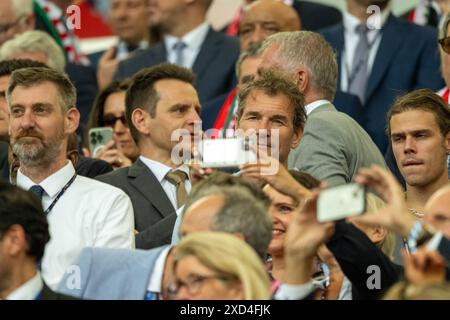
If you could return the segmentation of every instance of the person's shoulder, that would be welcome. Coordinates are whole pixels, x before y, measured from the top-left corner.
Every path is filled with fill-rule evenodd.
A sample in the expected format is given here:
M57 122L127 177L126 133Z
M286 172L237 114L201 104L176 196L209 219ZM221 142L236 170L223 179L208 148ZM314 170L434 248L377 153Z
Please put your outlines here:
M123 167L125 168L120 168L104 174L96 176L95 178L96 180L108 183L120 180L126 179L127 176L131 167Z
M404 19L391 15L389 16L387 23L395 26L395 28L390 29L403 32L411 37L415 38L417 37L425 39L431 38L434 42L437 37L437 32L436 28L429 26L425 26L419 25L415 23L412 23Z
M126 195L121 189L105 182L90 178L78 175L76 180L78 188L83 192L95 192L95 197L98 199L107 198L111 198ZM115 172L111 172L110 175Z

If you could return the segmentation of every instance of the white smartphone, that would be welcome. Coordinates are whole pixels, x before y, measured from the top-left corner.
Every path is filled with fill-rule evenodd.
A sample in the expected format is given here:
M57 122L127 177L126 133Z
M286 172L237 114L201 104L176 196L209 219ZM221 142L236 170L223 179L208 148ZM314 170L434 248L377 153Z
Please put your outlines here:
M326 189L320 192L317 204L317 218L319 222L325 222L339 220L348 217L363 214L366 210L366 187L362 185L354 183L343 185Z
M93 128L89 130L89 147L91 154L91 156L94 156L98 150L102 148L102 147L110 142L113 138L113 129L110 127L96 127L98 128Z
M200 145L199 151L201 159L200 166L204 168L227 168L225 167L233 168L248 163L256 162L256 155L250 148L251 144L256 145L256 139L249 137L234 137L236 138L218 139L204 139Z

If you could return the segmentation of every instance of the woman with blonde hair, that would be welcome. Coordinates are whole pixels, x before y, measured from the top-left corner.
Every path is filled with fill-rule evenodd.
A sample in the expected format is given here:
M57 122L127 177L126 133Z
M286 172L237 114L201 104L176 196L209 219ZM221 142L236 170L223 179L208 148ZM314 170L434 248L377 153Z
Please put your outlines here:
M190 235L183 239L176 247L173 267L175 279L169 290L173 299L208 300L262 300L271 298L269 278L262 262L254 250L237 236L220 232L198 232Z

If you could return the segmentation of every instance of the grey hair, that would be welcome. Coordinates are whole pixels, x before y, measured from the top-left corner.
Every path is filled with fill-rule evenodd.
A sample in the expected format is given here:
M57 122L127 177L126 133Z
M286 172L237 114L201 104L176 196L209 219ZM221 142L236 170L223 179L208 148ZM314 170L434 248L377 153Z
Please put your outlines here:
M316 92L322 95L324 99L333 100L336 92L337 82L338 66L335 53L333 49L321 35L315 32L307 31L297 31L293 32L282 32L269 36L263 43L261 50L265 51L269 46L277 46L277 56L281 69L291 77L294 77L296 71L301 66L308 69L312 86Z
M239 82L240 74L240 69L242 64L244 60L250 57L259 57L261 54L261 43L252 43L247 50L243 51L240 55L237 61L235 66L235 70L236 76Z
M266 258L268 248L272 235L272 220L265 205L256 199L247 188L237 185L232 186L214 186L203 189L196 194L197 201L202 198L210 196L223 196L224 203L215 216L210 227L211 231L218 231L230 233L240 233L245 237L245 241L252 247L263 260ZM192 204L196 202L196 201L190 203Z
M11 0L13 11L16 17L25 17L29 16L33 14L33 0Z
M52 68L60 72L64 72L65 64L65 56L60 46L45 32L37 30L25 32L16 36L12 39L4 43L0 48L0 60L9 60L13 58L15 54L26 52L43 52L47 54L47 65Z

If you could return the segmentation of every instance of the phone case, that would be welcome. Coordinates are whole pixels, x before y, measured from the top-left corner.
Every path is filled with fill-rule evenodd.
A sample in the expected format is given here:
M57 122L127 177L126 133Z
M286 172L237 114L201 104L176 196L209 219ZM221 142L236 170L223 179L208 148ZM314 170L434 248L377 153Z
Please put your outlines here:
M89 148L92 156L102 147L111 141L113 137L113 132L112 128L108 127L99 127L97 128L93 128L89 130Z

